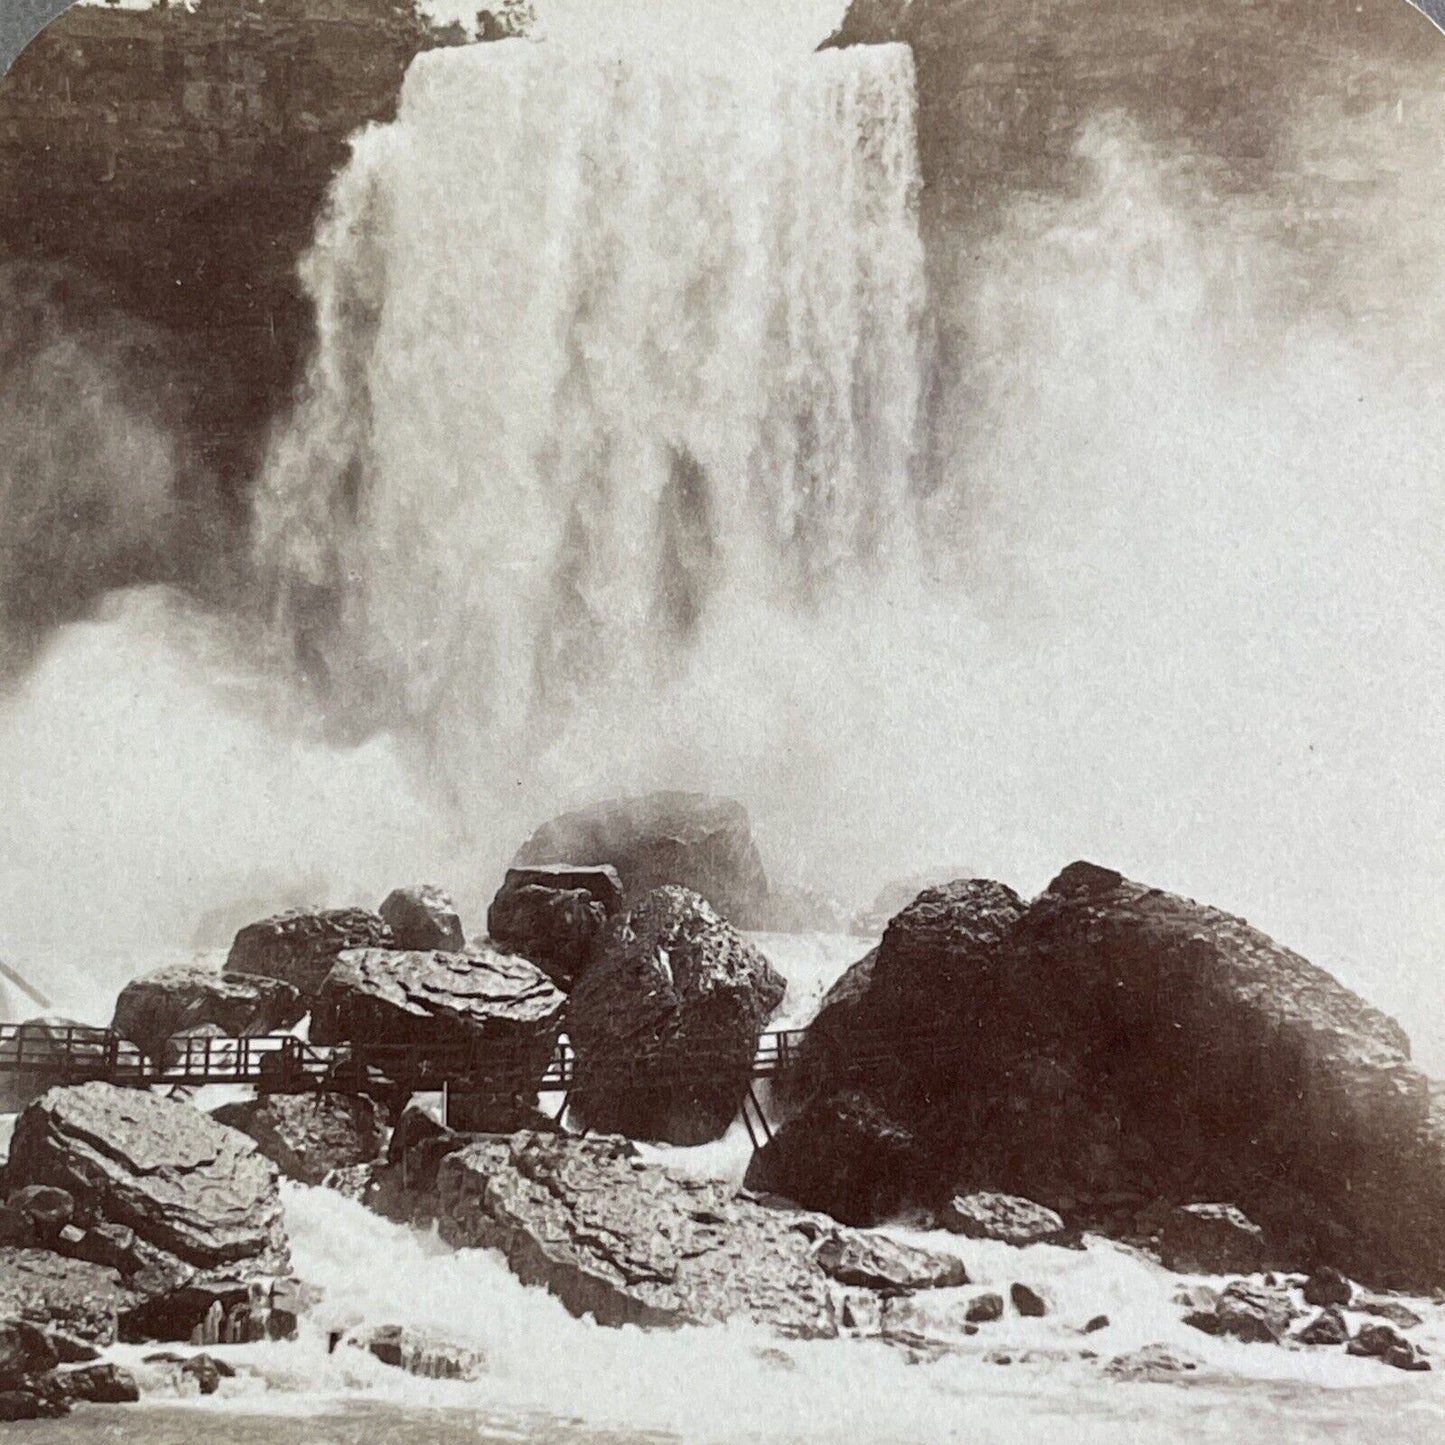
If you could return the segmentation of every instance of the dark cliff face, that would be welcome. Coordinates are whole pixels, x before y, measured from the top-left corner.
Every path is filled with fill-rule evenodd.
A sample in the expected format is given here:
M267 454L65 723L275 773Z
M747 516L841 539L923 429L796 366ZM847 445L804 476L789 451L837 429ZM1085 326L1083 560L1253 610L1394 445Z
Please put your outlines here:
M328 184L347 156L347 137L364 123L391 118L409 60L438 37L400 0L202 0L194 11L163 6L147 11L77 7L62 15L28 46L0 85L0 253L9 263L57 263L74 277L55 294L89 323L103 304L158 331L168 420L194 449L190 469L213 473L234 506L254 469L268 421L283 406L300 374L311 336L310 307L296 276Z

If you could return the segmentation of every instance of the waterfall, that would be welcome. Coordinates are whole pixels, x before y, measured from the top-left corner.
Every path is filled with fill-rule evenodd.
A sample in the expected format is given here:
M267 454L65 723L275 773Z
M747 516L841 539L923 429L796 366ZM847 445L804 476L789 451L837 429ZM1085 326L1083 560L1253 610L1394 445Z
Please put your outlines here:
M919 527L909 477L919 410L923 297L911 53L900 45L794 55L742 66L676 47L571 50L519 41L432 52L413 63L395 123L358 136L304 272L317 307L319 341L305 397L274 447L257 505L256 546L280 627L341 727L415 729L456 768L454 786L526 772L551 748L586 764L570 786L586 788L607 770L583 751L650 750L696 708L680 700L688 673L747 681L764 632L910 570Z

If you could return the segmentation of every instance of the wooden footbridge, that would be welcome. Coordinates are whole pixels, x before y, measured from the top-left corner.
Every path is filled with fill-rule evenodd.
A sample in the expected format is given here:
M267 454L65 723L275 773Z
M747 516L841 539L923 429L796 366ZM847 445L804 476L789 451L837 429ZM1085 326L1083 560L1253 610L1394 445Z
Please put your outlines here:
M32 1022L0 1025L0 1075L31 1075L39 1087L101 1080L123 1086L187 1089L208 1085L249 1085L264 1093L347 1092L400 1101L417 1092L488 1094L503 1097L561 1093L560 1121L577 1081L577 1058L570 1042L559 1040L539 1076L535 1056L520 1059L516 1047L477 1037L456 1044L428 1045L349 1042L322 1046L288 1035L240 1037L176 1036L152 1057L110 1028ZM625 1092L694 1087L714 1079L736 1079L739 1072L737 1052L696 1050L655 1055L641 1051L621 1066L608 1063L606 1087ZM762 1033L752 1061L741 1115L756 1146L771 1133L753 1084L791 1071L802 1059L806 1029L783 1029ZM880 1035L876 1043L849 1040L849 1073L885 1067L898 1059L897 1041Z

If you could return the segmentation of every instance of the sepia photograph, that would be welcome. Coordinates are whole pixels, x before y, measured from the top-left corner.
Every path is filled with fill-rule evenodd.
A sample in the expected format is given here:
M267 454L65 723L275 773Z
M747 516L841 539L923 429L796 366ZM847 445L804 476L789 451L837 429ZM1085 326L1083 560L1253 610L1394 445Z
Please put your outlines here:
M1445 1441L1445 672L1445 0L0 0L0 1422L20 1445L1010 1445Z

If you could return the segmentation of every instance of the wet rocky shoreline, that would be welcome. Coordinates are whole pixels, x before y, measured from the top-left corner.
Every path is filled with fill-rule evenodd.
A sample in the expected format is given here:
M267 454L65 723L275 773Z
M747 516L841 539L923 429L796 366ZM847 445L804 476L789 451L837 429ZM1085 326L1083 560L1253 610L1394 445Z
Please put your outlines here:
M138 1058L156 1062L309 1023L313 1041L467 1051L478 1068L450 1092L447 1121L401 1077L297 1094L272 1086L206 1114L188 1101L103 1081L57 1084L43 1070L3 1075L19 1114L0 1190L0 1409L6 1418L55 1415L78 1401L136 1399L137 1381L101 1353L116 1340L156 1344L150 1363L215 1390L223 1367L197 1348L289 1337L314 1298L292 1274L277 1180L329 1185L390 1218L431 1228L451 1247L497 1250L516 1276L601 1324L663 1328L743 1319L785 1338L877 1337L922 1360L1008 1315L1047 1315L1055 1306L1029 1267L1029 1250L1115 1238L1185 1275L1221 1277L1180 1289L1179 1316L1202 1335L1373 1358L1407 1373L1430 1369L1415 1308L1389 1290L1445 1285L1440 1121L1399 1025L1241 921L1086 863L1072 864L1032 903L996 882L966 878L922 889L890 918L881 941L834 985L770 1097L778 1132L755 1154L743 1188L651 1163L633 1141L696 1145L722 1136L743 1102L758 1041L784 997L785 982L757 945L700 891L711 888L747 926L777 921L789 893L769 885L741 807L699 795L657 794L555 819L522 849L491 905L486 938L468 938L451 900L433 885L396 889L380 907L297 911L243 927L223 970L164 968L121 991L112 1026ZM334 1342L425 1375L464 1379L481 1368L462 1343L419 1339L381 1319ZM1006 1290L973 1286L959 1253L912 1244L882 1226L896 1221L1018 1251L1018 1277ZM563 1033L575 1052L575 1079L561 1121L539 1111L537 1086ZM1183 1377L1194 1365L1166 1352L1109 1366L1124 1377ZM1083 1354L1109 1318L1101 1311L1067 1324ZM31 1038L55 1037L64 1021L32 1020Z

